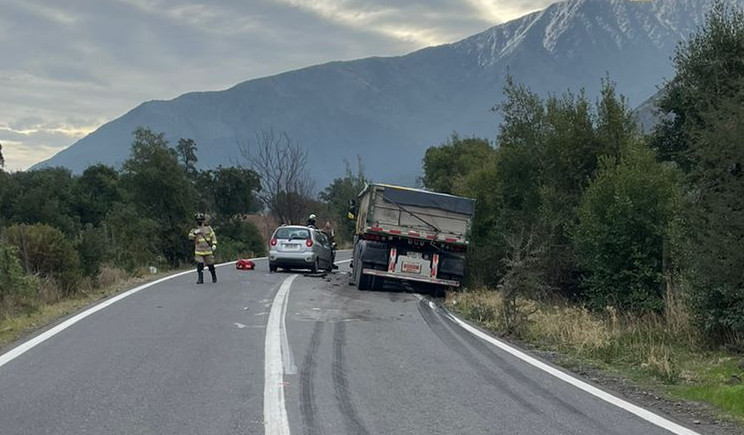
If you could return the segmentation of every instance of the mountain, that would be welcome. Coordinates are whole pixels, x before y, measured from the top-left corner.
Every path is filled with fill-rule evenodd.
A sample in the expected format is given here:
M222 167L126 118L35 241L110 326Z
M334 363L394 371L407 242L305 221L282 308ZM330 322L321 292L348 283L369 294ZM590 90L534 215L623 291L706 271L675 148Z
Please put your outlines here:
M191 92L169 101L149 101L106 124L48 160L33 167L64 166L78 173L94 162L118 165L128 157L133 130L140 126L164 133L173 145L180 138L192 138L198 143L200 167L226 166L240 160L239 144L249 144L261 130L283 131L310 151L309 167L320 189L344 172L343 160L354 162L360 155L367 175L378 181L411 184L419 173L425 148L443 143L455 131L461 136L496 138L500 117L490 109L499 102L507 73L542 95L584 88L593 100L603 77L609 76L634 107L647 99L674 73L670 59L678 43L700 25L713 0L570 0L495 27L455 43L423 49L404 56L327 63L264 78L247 81L220 92ZM743 6L744 0L731 0Z

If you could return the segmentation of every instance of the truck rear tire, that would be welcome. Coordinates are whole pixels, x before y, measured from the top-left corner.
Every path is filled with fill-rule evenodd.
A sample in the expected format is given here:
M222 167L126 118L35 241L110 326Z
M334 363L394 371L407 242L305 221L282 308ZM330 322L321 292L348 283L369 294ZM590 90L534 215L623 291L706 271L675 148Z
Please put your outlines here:
M373 276L369 275L365 275L360 272L360 274L357 285L358 289L364 291L372 289L374 278Z
M355 263L356 261L353 257L350 266L351 269L348 276L348 285L352 286L357 284L356 283L356 272Z
M371 285L372 289L376 291L380 291L384 289L384 286L385 278L377 276L375 276L373 280Z

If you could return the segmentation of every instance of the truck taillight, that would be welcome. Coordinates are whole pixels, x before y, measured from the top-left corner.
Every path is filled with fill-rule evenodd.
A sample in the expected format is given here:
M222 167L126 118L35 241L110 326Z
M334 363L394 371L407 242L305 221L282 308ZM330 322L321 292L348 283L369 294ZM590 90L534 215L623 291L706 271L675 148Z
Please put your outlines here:
M306 245L307 247L311 247L313 246L313 242L312 239L306 239Z
M272 238L270 241L271 246L276 246L277 244L277 240L276 238Z

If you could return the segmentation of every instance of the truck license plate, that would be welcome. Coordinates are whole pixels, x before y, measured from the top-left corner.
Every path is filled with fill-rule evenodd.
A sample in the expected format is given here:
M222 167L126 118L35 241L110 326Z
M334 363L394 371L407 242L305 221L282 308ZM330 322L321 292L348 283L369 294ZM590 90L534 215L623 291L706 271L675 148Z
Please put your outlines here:
M420 274L421 269L421 265L416 263L411 263L403 262L402 265L402 270L403 272Z

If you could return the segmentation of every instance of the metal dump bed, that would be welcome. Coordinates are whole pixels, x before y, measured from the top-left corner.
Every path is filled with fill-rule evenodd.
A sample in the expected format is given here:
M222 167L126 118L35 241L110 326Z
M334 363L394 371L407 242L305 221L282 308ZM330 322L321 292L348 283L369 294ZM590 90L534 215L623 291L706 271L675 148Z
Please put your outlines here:
M417 189L381 184L370 184L360 195L357 233L380 233L397 236L439 241L449 243L468 244L468 232L473 214L475 201L472 199Z

